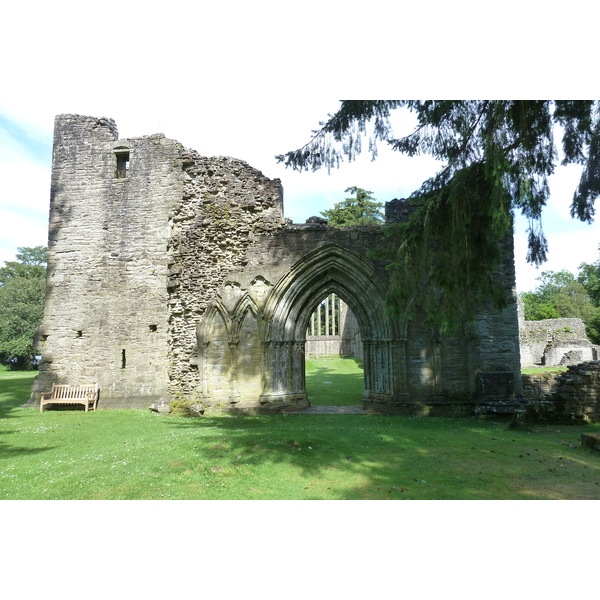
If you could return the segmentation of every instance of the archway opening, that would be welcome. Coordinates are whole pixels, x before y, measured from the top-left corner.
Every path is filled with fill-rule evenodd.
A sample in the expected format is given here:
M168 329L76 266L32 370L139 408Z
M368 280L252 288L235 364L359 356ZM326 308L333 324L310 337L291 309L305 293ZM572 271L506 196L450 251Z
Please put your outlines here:
M265 363L263 392L259 398L263 407L307 407L310 402L306 389L305 350L307 332L313 312L330 293L335 293L350 306L359 324L364 356L364 372L361 402L368 409L393 402L405 385L404 344L395 341L396 325L390 320L385 308L385 288L373 264L356 252L331 244L317 249L297 262L278 282L268 297L263 310L262 322L266 324L265 333Z
M310 316L306 332L305 351L305 377L308 400L312 406L361 406L364 386L363 350L359 324L349 305L337 294L329 293L317 305Z

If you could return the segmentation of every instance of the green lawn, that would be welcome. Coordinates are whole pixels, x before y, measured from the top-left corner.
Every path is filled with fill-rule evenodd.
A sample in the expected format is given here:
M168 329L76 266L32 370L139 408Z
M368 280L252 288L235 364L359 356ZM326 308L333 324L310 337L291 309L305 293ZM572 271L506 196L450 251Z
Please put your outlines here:
M356 359L335 357L331 356L319 359L306 361L306 389L312 406L328 406L361 405L364 382L362 363Z
M547 372L555 373L557 375L562 372L567 371L567 367L532 367L530 368L525 368L521 370L521 374L533 374Z
M220 416L194 419L161 415L147 411L112 411L48 410L41 414L37 408L20 408L28 397L32 373L0 373L0 499L367 499L600 499L600 455L579 447L580 432L600 430L599 426L536 427L532 432L509 429L506 423L485 422L472 419L411 418L373 415L304 415L245 417Z

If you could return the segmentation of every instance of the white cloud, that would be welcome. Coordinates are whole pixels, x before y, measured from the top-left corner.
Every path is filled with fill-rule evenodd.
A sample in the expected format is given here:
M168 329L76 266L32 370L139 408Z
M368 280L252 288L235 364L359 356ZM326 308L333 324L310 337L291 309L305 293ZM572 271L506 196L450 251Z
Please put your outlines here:
M210 5L187 3L164 6L106 0L100 10L96 5L61 0L34 4L34 19L31 5L13 3L5 9L7 23L27 22L27 44L19 27L7 27L0 41L0 52L9 57L19 48L18 59L5 61L0 113L19 123L31 137L51 144L54 116L62 112L115 118L122 137L133 137L160 132L205 155L227 155L242 159L269 177L282 179L286 216L299 223L345 198L344 189L353 185L369 189L380 202L409 195L436 168L430 158L405 159L382 147L375 164L366 156L331 173L295 173L277 164L273 156L300 147L310 139L310 132L338 106L337 97L405 97L498 96L497 79L484 56L473 55L463 79L455 69L448 71L433 51L430 59L419 45L419 61L397 60L412 45L420 44L420 32L397 34L394 19L382 20L375 10L360 12L361 26L372 20L378 25L377 42L371 46L344 44L336 35L327 43L327 12L318 22L305 10L284 10L281 4L232 2ZM51 165L37 165L17 143L8 143L4 135L4 153L0 146L0 252L10 252L10 247L46 243L39 224L47 221ZM567 207L574 188L572 173L557 175L551 184L556 191L543 216L550 243L551 261L544 268L555 270L554 263L574 271L582 260L589 262L597 258L594 246L595 226L553 239L550 234L571 231ZM516 259L520 280L525 287L532 278L525 263L524 227L516 235ZM519 96L503 82L502 94ZM494 86L489 95L488 70ZM503 48L503 64L511 64ZM397 126L407 127L401 118Z
M50 188L50 165L41 164L27 146L27 142L8 135L6 131L0 129L0 266L6 261L14 260L18 247L30 247L47 244Z
M47 215L49 207L50 185L50 167L41 165L23 158L15 160L0 160L0 205L3 210L31 211Z
M548 261L538 268L526 262L527 240L525 236L515 236L515 259L517 286L518 292L533 291L539 283L536 279L545 271L557 271L568 270L576 275L579 265L584 262L592 263L600 259L600 253L599 249L600 239L597 228L584 231L570 231L550 233L547 236L549 246Z
M48 237L48 232L47 217L44 222L42 219L36 220L30 216L19 214L15 214L2 210L0 214L1 221L0 226L0 266L3 266L4 262L14 260L17 252L17 247L25 247L46 246Z

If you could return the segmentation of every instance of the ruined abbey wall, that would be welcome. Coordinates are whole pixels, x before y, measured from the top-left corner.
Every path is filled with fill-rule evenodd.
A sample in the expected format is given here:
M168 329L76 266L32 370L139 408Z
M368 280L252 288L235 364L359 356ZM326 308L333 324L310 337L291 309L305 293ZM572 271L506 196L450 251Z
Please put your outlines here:
M282 186L240 160L225 157L205 158L160 134L119 141L113 120L62 114L56 118L51 198L47 292L44 320L36 338L42 361L31 399L55 383L100 383L100 408L138 407L184 399L207 410L228 409L244 412L275 412L309 405L304 382L305 340L310 313L328 294L335 293L348 304L360 325L365 371L363 405L371 410L407 414L461 414L509 412L518 406L521 393L518 330L511 240L507 240L507 258L504 271L509 308L499 313L481 308L477 321L450 337L442 336L417 318L407 322L392 319L384 308L388 274L384 265L368 258L382 231L377 226L340 229L317 223L293 224L284 218ZM403 219L411 209L405 201L388 203L388 218Z

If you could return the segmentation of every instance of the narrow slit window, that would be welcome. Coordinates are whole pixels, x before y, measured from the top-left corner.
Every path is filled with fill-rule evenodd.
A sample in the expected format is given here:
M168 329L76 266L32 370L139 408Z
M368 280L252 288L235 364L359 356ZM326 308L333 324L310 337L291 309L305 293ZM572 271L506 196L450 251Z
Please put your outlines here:
M130 163L130 155L129 151L120 151L116 153L116 178L122 179L127 177L129 169Z
M126 368L126 350L124 349L122 349L121 354L121 368L124 369Z

